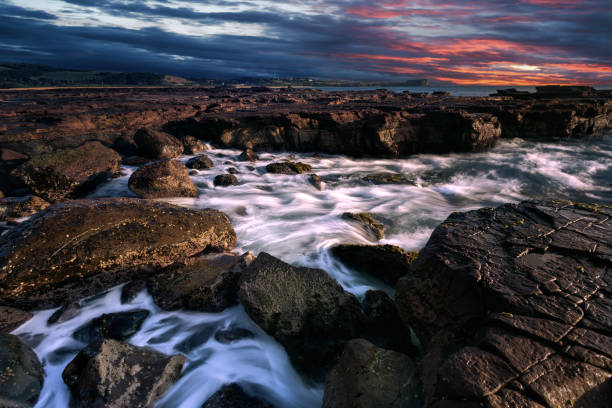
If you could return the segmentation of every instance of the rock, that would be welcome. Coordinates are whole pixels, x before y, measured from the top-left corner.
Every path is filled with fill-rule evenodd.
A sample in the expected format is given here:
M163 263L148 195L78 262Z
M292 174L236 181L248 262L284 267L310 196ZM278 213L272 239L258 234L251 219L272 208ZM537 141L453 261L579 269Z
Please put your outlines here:
M358 301L353 295L344 291L340 285L323 270L294 267L266 253L261 253L243 273L240 281L239 298L247 313L260 327L285 347L294 365L300 370L316 378L321 378L349 339L354 337L363 329L365 317Z
M79 200L57 204L37 214L3 236L5 240L0 246L0 303L27 309L53 307L90 296L132 279L148 274L179 259L197 254L205 250L231 250L236 244L235 232L227 216L216 210L191 210L164 203L137 199L120 198L114 199Z
M156 401L179 377L186 358L181 355L167 356L151 349L138 347L108 339L90 344L84 349L68 364L62 375L64 381L70 389L73 396L85 406L102 406L111 408L128 407L136 408L140 407L145 408L153 407Z
M247 148L238 156L237 160L240 161L257 161L259 158L257 154L251 149Z
M151 159L139 156L129 156L124 158L123 157L122 163L123 165L130 166L140 166L151 162Z
M240 385L233 383L228 385L225 385L216 392L203 404L201 408L273 408L272 405L256 397L250 396L246 394Z
M113 148L120 153L124 157L134 156L138 156L140 153L138 146L135 142L133 136L123 135L117 138L113 144Z
M346 212L342 214L342 219L350 221L355 223L359 225L363 230L366 235L372 240L379 240L384 238L384 225L380 223L368 212L354 213Z
M250 330L237 327L230 327L230 328L217 331L214 336L215 340L223 344L227 344L247 338L251 338L255 336Z
M128 282L122 289L121 298L121 304L131 303L140 293L146 289L147 285L147 281L143 279L139 279Z
M363 180L377 185L388 184L405 184L416 185L416 181L412 178L408 176L402 174L394 173L377 173L379 174L374 174L363 177Z
M410 357L396 352L379 348L363 339L356 339L348 342L338 362L328 375L325 381L325 390L322 408L351 408L355 407L366 408L410 408L418 405L418 376L416 366Z
M453 214L437 228L411 268L411 273L398 280L396 299L402 318L416 333L426 350L421 364L424 396L427 406L465 400L497 407L509 406L505 401L517 401L521 406L578 407L607 407L612 396L611 382L612 309L610 280L606 273L612 263L612 209L606 206L553 200L528 202Z
M30 196L18 197L10 197L0 198L0 222L9 218L22 218L33 214L46 208L50 205L48 202L37 196L29 195Z
M362 273L369 274L380 279L384 282L394 286L398 279L408 273L410 264L417 258L419 252L415 251L409 252L399 247L392 245L357 245L343 244L331 248L331 253L344 264L349 267Z
M31 407L35 405L37 401L43 385L43 378L44 370L35 353L17 337L9 334L0 334L0 406L9 408L16 407Z
M231 168L227 168L227 172L230 174L239 174L238 168L237 170L235 167L229 167Z
M52 153L46 153L32 158L15 169L12 174L17 177L36 194L49 201L55 202L64 200L66 198L73 198L81 196L106 179L118 170L121 162L121 156L113 150L103 146L100 142L92 141L71 149L59 150Z
M148 281L148 290L158 306L165 310L175 310L182 309L205 312L219 312L238 303L237 299L238 283L241 273L255 258L251 251L239 256L228 254L214 254L188 259L174 263L160 271Z
M300 174L312 171L312 167L307 164L299 162L284 161L280 162L271 163L266 166L266 171L270 173L279 174Z
M196 138L192 136L187 135L182 137L181 141L183 145L185 154L196 154L208 150L208 148L203 142Z
M224 187L228 186L237 185L238 181L237 177L232 174L220 174L222 175L218 175L214 178L213 182L215 186L220 186Z
M16 329L24 323L31 319L33 315L31 313L27 312L17 309L5 306L0 306L0 334L7 334L11 332Z
M77 315L80 312L81 308L80 304L76 302L72 302L63 306L51 315L47 321L47 325L50 325L62 323L71 319Z
M188 160L185 164L186 164L187 168L200 170L209 169L214 167L214 163L208 156L203 154L204 155L199 155L193 158Z
M189 197L198 197L198 192L197 188L189 176L186 166L181 162L177 160L163 160L144 165L136 170L130 177L128 183L129 189L141 198Z
M315 174L311 174L308 178L308 182L316 188L316 189L321 190L323 189L323 179L319 176Z
M77 340L87 344L96 341L104 339L125 340L138 332L144 321L149 315L148 310L136 310L132 311L109 314L104 314L76 330L73 336Z
M179 157L183 152L184 148L182 142L169 134L148 128L141 128L134 134L134 141L138 146L143 155L157 160L160 159L171 159Z

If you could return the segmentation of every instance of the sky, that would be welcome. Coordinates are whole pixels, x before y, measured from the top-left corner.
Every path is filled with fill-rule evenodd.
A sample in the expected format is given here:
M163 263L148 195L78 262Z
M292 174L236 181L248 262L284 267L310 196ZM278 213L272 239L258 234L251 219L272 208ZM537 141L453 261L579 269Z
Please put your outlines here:
M261 76L402 81L411 78L426 78L435 83L475 85L585 84L612 85L612 0L376 0L282 0L217 0L0 0L0 61L40 63L64 68L154 72L194 78L220 78Z

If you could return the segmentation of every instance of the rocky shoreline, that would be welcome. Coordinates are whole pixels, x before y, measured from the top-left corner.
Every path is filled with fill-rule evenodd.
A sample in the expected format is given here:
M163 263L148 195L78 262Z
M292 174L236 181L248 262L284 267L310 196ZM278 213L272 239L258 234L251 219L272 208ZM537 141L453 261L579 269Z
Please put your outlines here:
M245 150L237 159L248 163L265 151L340 153L356 156L397 157L412 153L486 150L502 137L588 137L612 127L611 93L587 88L544 88L531 95L505 91L489 98L454 98L447 95L392 94L386 91L325 93L313 90L228 89L190 90L62 90L3 93L0 114L9 119L0 131L2 191L0 218L8 222L0 243L0 406L34 406L44 382L44 364L24 341L10 333L30 319L35 310L59 308L47 322L49 329L77 313L81 300L125 283L120 301L127 304L145 287L162 310L217 312L240 303L251 320L284 347L293 366L308 380L325 384L324 407L603 407L612 400L612 309L609 268L612 264L612 211L609 206L557 200L529 201L451 215L437 228L419 254L389 245L339 245L330 251L340 262L397 288L394 298L382 291L368 291L362 301L344 289L325 270L293 266L269 254L235 253L236 233L226 213L210 209L189 209L151 199L199 195L188 172L214 166L202 141ZM180 376L187 359L180 352L170 355L126 342L149 316L146 310L101 315L72 335L86 345L65 369L62 377L80 406L151 407ZM128 188L139 198L82 198L100 183L121 174L121 162L140 166L129 178ZM232 383L211 396L203 407L271 406L269 402ZM345 213L341 218L361 227L373 242L384 237L384 226L368 213ZM313 171L307 163L277 161L264 168L270 174L296 175ZM252 336L248 330L238 328L213 334L220 342ZM372 178L373 183L411 183L396 173ZM236 184L230 167L213 181L219 187ZM422 343L422 354L411 342L411 329ZM198 155L185 164L175 159L184 153ZM316 189L318 176L310 174L309 181Z

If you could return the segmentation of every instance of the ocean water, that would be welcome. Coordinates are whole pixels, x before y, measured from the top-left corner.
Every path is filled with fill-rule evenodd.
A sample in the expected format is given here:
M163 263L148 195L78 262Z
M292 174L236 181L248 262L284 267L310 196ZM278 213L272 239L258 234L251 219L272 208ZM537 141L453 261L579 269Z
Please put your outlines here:
M238 237L237 251L267 252L290 263L324 269L347 290L361 298L369 288L383 289L393 294L392 290L376 280L345 267L329 255L329 248L340 243L373 243L358 227L341 219L342 212L370 211L386 225L385 238L379 242L397 245L409 250L422 248L435 227L454 211L463 211L534 198L552 197L612 204L612 135L588 140L535 142L518 139L503 141L490 152L469 154L417 155L401 159L351 159L340 156L315 156L310 154L271 153L261 154L258 163L236 162L238 150L214 149L206 153L215 161L215 167L192 176L200 192L198 199L177 198L164 201L191 208L214 208L222 210L230 216ZM145 291L129 304L119 303L120 288L115 288L103 296L83 301L80 313L72 319L60 324L49 326L45 323L54 310L41 311L14 332L32 345L45 365L46 381L37 407L68 407L69 393L61 378L61 371L84 345L72 338L72 333L79 327L101 314L145 308L151 312L141 330L128 341L140 346L148 346L168 354L183 352L189 360L183 376L161 399L157 406L197 408L224 383L239 382L250 392L264 397L279 407L319 407L322 399L324 385L307 382L293 369L283 348L254 324L239 305L220 313L164 312L157 307ZM309 184L307 175L278 175L265 173L265 164L286 158L311 164L314 172L325 180L321 191ZM134 196L127 188L128 177L136 168L126 166L126 175L100 186L91 196ZM217 342L211 333L229 327L246 328L254 333L253 337L226 344ZM411 180L410 184L374 185L362 180L365 176L385 172L401 173ZM230 187L214 187L213 178L230 167L238 168L239 185ZM190 348L178 347L187 337L191 339Z

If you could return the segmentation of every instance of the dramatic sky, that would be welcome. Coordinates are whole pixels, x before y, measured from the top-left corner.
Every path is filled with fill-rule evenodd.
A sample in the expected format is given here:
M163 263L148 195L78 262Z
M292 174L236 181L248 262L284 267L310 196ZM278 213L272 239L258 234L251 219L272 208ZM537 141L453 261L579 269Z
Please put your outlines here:
M357 0L244 0L0 0L0 60L39 63L65 67L125 71L148 71L192 77L279 76L309 76L325 78L379 79L427 78L433 81L461 84L505 84L510 85L560 83L612 84L612 0L383 0L379 1Z

